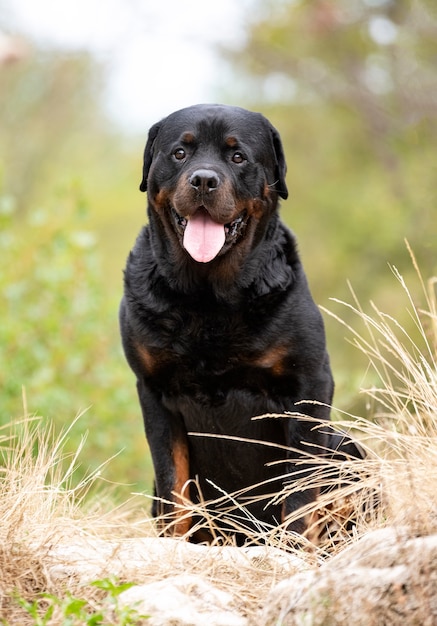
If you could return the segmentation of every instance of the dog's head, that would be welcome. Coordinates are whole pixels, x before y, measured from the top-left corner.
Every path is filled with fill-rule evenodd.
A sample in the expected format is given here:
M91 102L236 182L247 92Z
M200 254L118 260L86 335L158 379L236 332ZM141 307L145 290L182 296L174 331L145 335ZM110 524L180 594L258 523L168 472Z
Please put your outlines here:
M220 258L234 250L242 249L243 256L262 237L269 219L276 208L279 196L285 199L288 195L285 180L286 166L279 134L266 118L259 114L236 107L217 105L196 105L176 112L154 125L150 130L144 154L143 178L139 189L148 192L151 221L157 218L158 226L171 242L172 246L179 249L199 263L207 263Z

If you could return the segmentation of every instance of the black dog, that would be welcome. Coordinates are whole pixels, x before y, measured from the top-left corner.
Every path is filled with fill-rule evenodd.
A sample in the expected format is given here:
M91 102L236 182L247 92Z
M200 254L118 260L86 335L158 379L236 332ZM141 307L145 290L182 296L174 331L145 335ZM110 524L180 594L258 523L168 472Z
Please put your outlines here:
M234 500L224 498L215 507L229 510L237 501L247 507L248 518L239 522L249 528L276 525L317 497L317 489L304 485L317 466L307 455L341 450L359 456L354 444L329 428L319 428L310 418L328 421L333 384L321 315L311 296L292 233L281 223L277 212L278 198L287 198L286 166L279 134L263 116L234 106L198 105L175 112L151 128L145 150L141 191L148 191L148 226L142 229L125 267L125 293L120 312L122 338L126 357L137 378L138 392L155 471L156 516L181 515L173 531L178 534L189 532L191 521L179 508L183 495L194 501L219 499L224 493L236 494ZM279 504L275 498L283 486L301 480L302 487ZM303 534L307 523L305 516L295 515L289 529ZM286 412L303 414L252 419L257 416ZM229 519L222 527L230 529Z

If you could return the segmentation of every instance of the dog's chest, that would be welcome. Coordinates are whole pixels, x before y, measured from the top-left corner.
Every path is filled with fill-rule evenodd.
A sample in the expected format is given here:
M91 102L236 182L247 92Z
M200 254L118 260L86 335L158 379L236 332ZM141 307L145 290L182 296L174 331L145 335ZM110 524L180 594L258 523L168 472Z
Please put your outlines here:
M210 307L194 311L187 308L175 307L165 313L148 320L148 326L154 339L151 343L152 350L161 352L163 359L168 362L173 361L179 364L184 363L197 371L202 369L215 370L227 369L228 365L239 360L243 355L256 349L257 339L250 327L250 323L241 311L228 311L218 308L214 309Z
M252 392L258 395L267 395L277 388L282 387L289 376L290 339L285 332L278 333L276 329L272 329L268 319L260 319L259 313L242 308L238 310L217 306L193 310L187 307L168 310L165 314L148 316L142 351L142 358L154 388L160 391L165 398L188 397L202 405L207 404L217 405L226 402L230 394Z

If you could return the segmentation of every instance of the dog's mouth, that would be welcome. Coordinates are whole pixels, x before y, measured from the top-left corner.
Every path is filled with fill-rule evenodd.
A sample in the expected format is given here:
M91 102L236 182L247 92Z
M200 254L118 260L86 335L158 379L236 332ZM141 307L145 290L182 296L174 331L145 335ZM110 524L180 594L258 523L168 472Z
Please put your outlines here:
M198 262L206 263L211 261L219 255L222 250L226 249L237 241L242 234L246 223L247 212L243 211L236 219L229 223L223 224L214 221L205 207L200 206L192 216L183 217L172 207L172 214L175 221L176 229L182 239L182 245L194 260Z

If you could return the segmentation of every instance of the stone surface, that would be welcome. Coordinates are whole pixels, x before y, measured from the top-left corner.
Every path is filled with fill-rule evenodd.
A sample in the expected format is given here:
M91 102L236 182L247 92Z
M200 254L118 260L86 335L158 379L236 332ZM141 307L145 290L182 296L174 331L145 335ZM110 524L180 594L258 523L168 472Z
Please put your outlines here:
M151 626L167 626L171 624L183 626L246 626L248 622L246 618L240 615L237 599L231 594L218 589L212 584L204 580L202 576L185 574L173 577L161 581L133 587L119 595L119 603L125 606L134 607L140 614L151 615L147 622Z
M300 556L265 546L244 548L195 545L174 539L143 538L114 541L80 538L66 545L51 546L47 556L47 572L53 578L82 584L113 575L136 584L119 596L119 603L151 616L146 622L152 626L278 626L378 626L382 624L418 624L425 626L437 625L437 535L414 537L404 529L385 528L368 533L319 566L314 562L310 568L308 554Z
M269 594L259 622L265 626L323 626L327 624L334 626L378 626L382 624L419 624L423 626L431 626L437 623L437 534L426 537L409 538L405 532L393 529L384 529L370 533L348 547L317 570L297 574L277 584Z
M196 545L174 539L145 538L110 541L88 538L76 539L71 544L52 546L48 554L48 573L51 578L63 583L80 585L111 576L137 584L118 596L119 606L127 606L150 616L146 623L151 626L245 626L249 624L247 614L253 600L258 600L257 588L263 587L264 594L271 586L272 582L308 567L305 559L278 549L261 546L243 548Z

